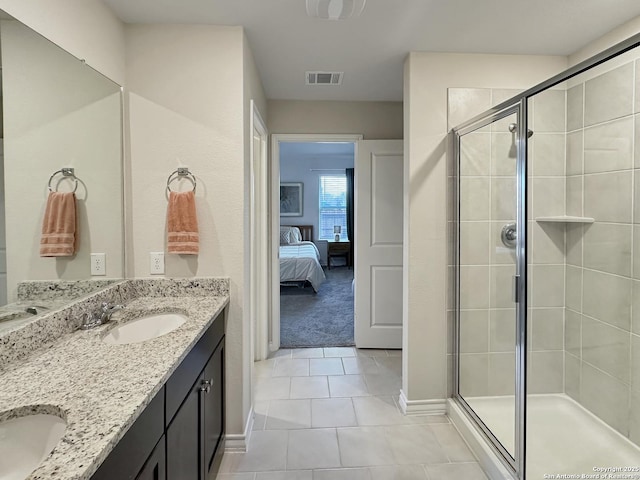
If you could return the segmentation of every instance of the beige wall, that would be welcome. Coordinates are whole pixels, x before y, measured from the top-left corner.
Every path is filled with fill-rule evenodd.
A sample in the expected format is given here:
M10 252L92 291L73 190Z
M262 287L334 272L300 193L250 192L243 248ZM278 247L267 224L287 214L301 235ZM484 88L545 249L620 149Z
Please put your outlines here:
M293 134L363 134L365 139L398 139L403 138L403 102L358 102L324 101L270 100L267 121L270 133Z
M62 0L58 1L42 0L0 0L0 8L78 58L85 59L88 64L122 86L125 79L124 56L124 24L99 0Z
M403 392L409 401L437 400L447 398L447 349L448 327L446 318L447 302L447 161L447 88L464 87L505 89L524 89L566 69L566 57L428 53L412 52L405 62L404 116L405 132L405 206L404 293L404 332L403 347L408 354L403 356ZM477 111L468 111L469 115L483 112L484 106L479 104Z
M3 20L0 27L3 67L5 174L7 241L8 296L10 301L16 299L16 284L24 280L83 279L90 277L90 252L106 253L107 278L123 278L122 212L121 111L120 87L19 22L12 20ZM40 233L47 192L47 180L55 171L68 166L75 168L78 178L82 181L77 190L79 250L73 257L45 258L39 256ZM70 191L73 185L65 181L60 184L60 191Z
M188 166L199 182L196 196L200 234L200 255L192 256L166 255L166 277L227 276L231 277L231 299L227 328L227 433L233 435L242 433L250 406L250 352L249 319L245 318L247 278L247 199L245 185L247 180L249 121L248 101L252 95L263 108L266 102L241 28L187 25L131 25L126 28L127 50L127 98L130 127L131 211L132 234L128 248L132 257L133 277L149 276L149 252L166 250L166 178L177 166Z
M572 66L591 57L612 46L636 34L640 33L640 16L627 22L613 30L569 56L569 66Z

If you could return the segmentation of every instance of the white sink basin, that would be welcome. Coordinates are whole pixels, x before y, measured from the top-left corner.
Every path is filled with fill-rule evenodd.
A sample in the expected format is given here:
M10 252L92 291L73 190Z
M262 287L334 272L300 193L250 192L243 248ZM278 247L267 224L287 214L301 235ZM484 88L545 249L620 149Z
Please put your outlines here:
M108 344L124 344L139 343L159 337L173 331L185 323L186 317L180 314L170 313L166 314L158 314L150 315L127 322L112 329L102 340Z
M46 414L35 414L21 417L5 421L0 423L0 476L0 480L25 480L51 452L63 436L66 429L66 421L57 416Z

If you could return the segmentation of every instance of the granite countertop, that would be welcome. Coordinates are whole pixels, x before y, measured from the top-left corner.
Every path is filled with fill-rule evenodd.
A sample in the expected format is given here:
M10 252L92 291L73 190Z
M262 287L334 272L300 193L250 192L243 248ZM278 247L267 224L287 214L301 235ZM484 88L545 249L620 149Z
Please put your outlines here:
M33 319L35 317L61 308L65 305L69 303L68 299L60 298L58 299L32 300L19 300L13 303L0 307L0 333L4 332ZM26 308L36 308L36 313L30 313Z
M114 314L110 323L89 331L76 331L63 335L55 342L12 364L10 368L0 373L0 421L19 416L26 411L58 414L67 420L65 435L48 458L29 476L29 480L44 479L89 479L195 344L215 317L230 302L227 294L214 296L139 297L127 303L126 308ZM141 343L125 345L108 345L100 340L115 325L140 316L164 312L184 313L189 319L172 333Z

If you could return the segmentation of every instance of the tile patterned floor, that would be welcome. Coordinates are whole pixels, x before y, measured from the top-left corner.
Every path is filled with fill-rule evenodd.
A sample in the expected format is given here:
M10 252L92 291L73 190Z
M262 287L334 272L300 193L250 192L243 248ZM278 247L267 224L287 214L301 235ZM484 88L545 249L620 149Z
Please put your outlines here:
M360 350L353 348L309 348L278 351L272 358L255 364L254 374L255 420L248 453L225 454L217 480L487 480L473 455L446 416L403 416L398 406L398 396L401 384L401 351L387 350Z

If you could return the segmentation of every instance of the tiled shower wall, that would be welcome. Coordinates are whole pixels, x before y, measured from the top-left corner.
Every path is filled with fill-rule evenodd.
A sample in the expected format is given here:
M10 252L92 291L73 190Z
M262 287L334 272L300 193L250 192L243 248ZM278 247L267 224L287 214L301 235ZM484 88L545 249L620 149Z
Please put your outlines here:
M461 292L460 379L461 392L464 396L513 395L515 372L515 310L511 297L515 258L514 251L505 247L500 240L500 232L504 224L515 221L516 200L515 183L515 136L508 131L509 117L462 138L460 184L463 200L461 215L461 280L464 287ZM563 367L564 259L564 226L549 228L530 222L530 231L535 243L532 255L531 321L529 357L530 363L529 390L535 393L558 393L564 390ZM531 140L532 215L562 215L565 208L565 120L565 91L554 90L537 97L530 109L530 126L537 132ZM514 90L454 88L449 90L449 126L452 127L518 93Z
M640 117L640 61L632 61L585 81L574 80L567 91L567 118L566 189L567 215L594 217L595 223L588 225L567 225L566 232L565 392L633 442L640 443Z
M529 393L559 393L563 391L632 441L640 442L640 61L630 61L597 76L572 79L567 90L546 91L531 99L529 126L535 131L530 144L529 291ZM504 214L512 207L502 202L515 198L509 151L511 139L503 121L467 136L463 141L461 186L472 201L461 213L463 277L471 287L462 299L461 382L465 396L513 394L515 317L504 295L510 291L513 255L504 249L499 238L500 227L512 218ZM450 128L518 92L483 89L449 89L449 124ZM567 214L595 218L594 224L547 223L534 218Z
M529 300L528 324L529 332L527 386L529 394L549 393L559 393L564 391L563 343L565 276L565 233L563 224L541 222L536 219L565 214L565 116L566 94L565 90L548 90L538 95L529 102L528 108L533 111L533 118L528 127L535 133L529 140L529 172L528 252L529 276L528 290Z

